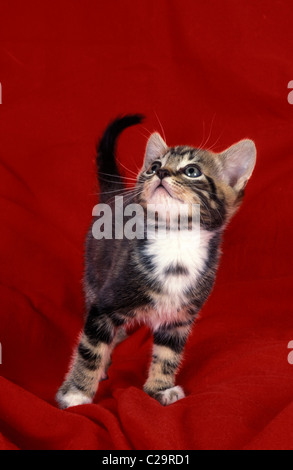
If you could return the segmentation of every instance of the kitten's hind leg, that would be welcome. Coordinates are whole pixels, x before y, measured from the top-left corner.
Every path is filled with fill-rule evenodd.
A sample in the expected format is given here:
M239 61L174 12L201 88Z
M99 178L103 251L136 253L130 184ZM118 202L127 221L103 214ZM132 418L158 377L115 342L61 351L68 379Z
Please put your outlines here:
M82 404L91 403L98 388L98 384L102 377L113 348L115 335L115 326L109 316L104 314L100 314L96 306L92 306L89 312L81 338L70 369L63 384L56 395L56 399L61 409Z
M144 386L144 391L157 400L164 406L171 404L185 397L183 389L179 386L175 386L175 377L179 367L186 340L190 330L190 323L188 322L181 325L171 326L163 326L154 332L154 341L152 361L148 378Z
M108 375L107 372L112 362L111 360L111 356L113 351L115 347L127 338L128 338L128 336L124 328L122 327L118 327L113 341L111 345L111 349L109 350L109 354L108 359L105 363L104 371L102 375L101 376L100 381L108 379Z

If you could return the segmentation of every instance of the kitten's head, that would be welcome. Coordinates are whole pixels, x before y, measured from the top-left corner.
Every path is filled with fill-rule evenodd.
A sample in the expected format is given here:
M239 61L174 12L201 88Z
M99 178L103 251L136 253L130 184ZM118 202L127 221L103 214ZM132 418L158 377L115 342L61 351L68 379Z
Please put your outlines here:
M184 146L169 147L158 133L154 133L149 138L146 149L143 167L137 178L137 186L140 190L138 201L144 208L148 204L163 204L167 206L171 204L200 204L201 218L201 226L206 229L212 230L225 226L241 204L244 194L244 189L254 169L256 158L256 150L254 142L248 139L240 141L218 155L210 151Z

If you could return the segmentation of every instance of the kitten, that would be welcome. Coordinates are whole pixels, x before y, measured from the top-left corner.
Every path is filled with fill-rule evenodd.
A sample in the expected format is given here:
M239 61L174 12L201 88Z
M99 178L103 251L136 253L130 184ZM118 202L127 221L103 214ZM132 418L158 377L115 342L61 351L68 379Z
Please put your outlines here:
M96 239L93 235L94 219L87 236L86 245L84 286L87 316L70 369L56 397L59 406L63 408L92 402L98 387L99 381L105 378L112 351L116 344L126 336L124 328L134 321L144 322L152 329L154 341L152 359L144 391L163 405L169 405L184 397L184 390L174 382L181 361L184 347L194 320L211 292L219 260L221 237L227 224L240 205L243 198L245 186L254 169L256 157L255 144L250 140L243 140L219 154L186 146L169 147L158 133L152 134L147 143L143 167L138 175L134 191L125 189L124 178L120 175L115 158L117 138L124 129L141 122L142 115L130 115L117 119L109 125L99 143L97 159L98 177L100 188L100 203L108 204L115 213L114 195L124 196L124 207L133 202L139 204L145 212L150 204L160 203L165 206L188 204L200 204L200 239L190 228L190 211L188 219L188 226L179 231L174 239L168 237L151 239L145 236L132 239L122 236L111 239ZM169 231L174 222L169 214Z

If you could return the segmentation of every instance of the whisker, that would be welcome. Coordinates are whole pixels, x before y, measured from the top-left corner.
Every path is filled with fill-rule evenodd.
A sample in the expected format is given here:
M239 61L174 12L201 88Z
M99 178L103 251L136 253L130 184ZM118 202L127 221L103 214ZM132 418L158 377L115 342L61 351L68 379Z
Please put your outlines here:
M155 110L154 109L154 113L157 119L161 129L162 135L164 139L165 143L166 141L166 136L161 122Z
M148 140L151 134L151 133L146 127L142 126L141 126L147 133L147 134L142 133L144 132L140 132L143 137Z
M123 199L123 202L129 202L130 199L133 199L143 192L139 188L138 190L133 192L129 192L125 194L122 195ZM114 196L108 200L108 203L112 203L110 202L114 201L115 196Z
M135 177L138 176L134 173L136 172L134 172L128 168L120 161L116 158L116 159L119 164L120 165L127 171L134 175Z
M203 136L201 140L201 142L197 147L199 150L202 149L202 145L204 141L205 135L205 121L203 121L202 124L203 129L202 130Z
M114 181L110 179L101 177L99 179L103 181L104 182L109 183L109 185L117 185L121 187L121 190L124 189L124 183L128 183L133 185L137 182L135 181L137 180L128 182L122 181Z
M216 115L216 113L214 113L213 117L211 122L210 129L208 136L206 140L200 144L199 148L203 150L204 149L206 149L206 147L211 136L212 130L212 129ZM203 123L204 125L204 122Z
M223 132L222 132L215 142L214 141L213 145L209 146L207 149L207 150L211 150L215 147L222 136L223 134Z
M120 178L128 180L136 181L137 179L132 177L117 175L113 175L108 173L100 172L99 171L99 175L103 175L108 176L114 178Z
M118 193L116 192L123 193L129 193L133 191L133 193L136 189L135 187L133 188L120 188L119 190L119 188L109 191L100 191L100 194L105 194Z

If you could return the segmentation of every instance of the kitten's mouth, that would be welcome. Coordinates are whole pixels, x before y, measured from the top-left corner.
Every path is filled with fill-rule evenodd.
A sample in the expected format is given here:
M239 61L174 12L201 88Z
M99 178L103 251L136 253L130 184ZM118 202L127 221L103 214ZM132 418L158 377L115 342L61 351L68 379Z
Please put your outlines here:
M149 202L154 203L165 203L169 201L171 200L169 199L180 201L180 199L178 198L173 194L171 189L168 184L163 181L165 180L163 180L158 182L158 183L154 188L151 196Z
M174 197L164 180L161 180L156 186L154 189L153 194L153 196L158 197L172 198L173 199Z
M163 183L161 182L157 187L155 190L155 192L160 191L163 193L165 192L166 193L171 197L173 198L174 197Z

